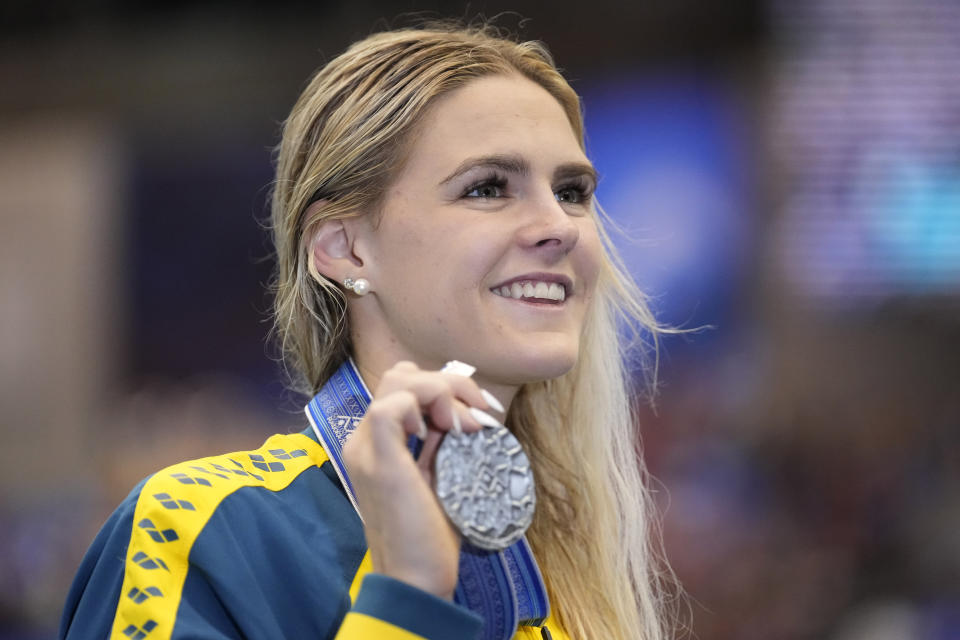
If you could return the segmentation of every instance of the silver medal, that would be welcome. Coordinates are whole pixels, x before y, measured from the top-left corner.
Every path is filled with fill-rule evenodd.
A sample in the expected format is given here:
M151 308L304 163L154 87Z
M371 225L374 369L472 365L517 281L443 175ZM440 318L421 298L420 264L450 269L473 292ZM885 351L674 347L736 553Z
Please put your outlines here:
M485 427L474 433L447 433L437 451L435 465L436 493L446 513L468 541L479 548L498 551L506 548L521 538L532 521L535 505L535 491L533 475L527 456L519 442L507 428L501 425L497 427Z

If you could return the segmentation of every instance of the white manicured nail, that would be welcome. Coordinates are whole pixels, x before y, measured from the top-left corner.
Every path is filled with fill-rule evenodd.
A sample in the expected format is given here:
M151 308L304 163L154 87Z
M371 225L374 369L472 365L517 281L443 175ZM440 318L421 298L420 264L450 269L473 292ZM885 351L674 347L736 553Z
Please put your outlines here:
M463 433L461 421L457 412L455 408L452 411L453 431L457 434L461 434Z
M495 418L483 411L472 406L469 410L474 419L482 425L486 427L499 427L500 423Z
M441 371L445 373L451 373L456 375L460 375L464 377L470 377L475 373L476 368L468 364L453 359L445 364Z
M502 413L505 413L505 409L501 402L491 393L485 389L480 389L481 394L490 407Z

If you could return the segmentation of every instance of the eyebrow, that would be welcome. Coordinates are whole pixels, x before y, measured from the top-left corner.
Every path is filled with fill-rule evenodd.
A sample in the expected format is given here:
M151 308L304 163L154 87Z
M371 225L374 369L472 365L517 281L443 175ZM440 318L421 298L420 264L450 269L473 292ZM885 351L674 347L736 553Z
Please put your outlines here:
M442 186L473 169L480 167L489 168L495 168L505 172L527 176L530 172L530 164L520 156L503 154L492 154L494 155L479 156L466 159L450 174L439 183ZM591 164L582 162L563 163L554 170L554 180L561 180L573 177L587 176L596 184L599 175L596 170Z

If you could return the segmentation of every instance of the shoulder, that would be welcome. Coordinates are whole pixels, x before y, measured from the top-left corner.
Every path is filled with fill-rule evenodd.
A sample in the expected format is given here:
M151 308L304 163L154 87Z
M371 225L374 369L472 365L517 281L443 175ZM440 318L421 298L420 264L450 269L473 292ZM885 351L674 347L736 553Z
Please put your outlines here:
M179 555L186 556L200 533L217 521L214 517L225 505L240 501L255 505L269 495L282 493L300 480L313 476L316 481L325 481L320 469L327 460L326 454L317 442L303 434L273 435L258 449L212 456L175 464L154 474L143 483L138 494L130 496L127 501L135 500L131 538L131 549L136 548L142 552L172 543ZM134 555L128 558L136 563L138 556Z
M149 491L167 489L181 494L187 493L195 497L207 506L213 505L242 487L256 487L271 491L279 491L285 488L307 469L322 466L328 456L317 442L303 433L271 436L259 449L224 454L180 463L166 468L150 477L142 489L140 499Z
M304 433L271 436L259 449L200 458L169 466L144 480L117 509L88 552L72 587L61 631L80 631L96 618L116 635L141 632L151 628L200 628L210 620L185 619L195 608L180 609L181 600L212 601L236 610L285 607L284 603L265 602L260 606L250 606L249 585L292 569L302 572L304 550L314 546L324 549L318 556L328 558L324 566L311 569L329 584L337 584L363 553L362 527L341 487L321 445ZM92 613L107 601L117 607L109 613L111 623ZM204 607L205 617L211 618L210 607Z
M164 508L208 512L228 496L240 489L248 487L278 492L286 488L303 472L314 467L321 467L327 460L326 453L316 441L302 433L272 436L259 449L212 456L184 462L168 467L155 474L146 481L137 499L142 503L147 495L156 498ZM164 504L165 496L174 494L195 499L197 504Z
M331 484L322 469L327 457L321 446L314 440L303 434L273 435L258 449L212 456L175 464L156 473L144 482L135 500L128 561L138 565L167 564L162 557L186 562L201 534L209 537L211 530L237 529L236 523L231 522L228 512L237 510L256 513L259 509L274 511L285 502L297 501L297 486L301 484ZM323 505L312 505L322 511Z

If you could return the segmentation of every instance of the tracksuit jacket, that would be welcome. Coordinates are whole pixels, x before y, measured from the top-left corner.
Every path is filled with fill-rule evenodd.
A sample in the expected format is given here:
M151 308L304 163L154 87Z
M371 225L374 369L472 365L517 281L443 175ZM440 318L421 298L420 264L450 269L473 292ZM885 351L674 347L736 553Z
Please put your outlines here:
M184 462L160 471L140 483L109 518L85 555L68 596L59 633L59 638L142 640L181 639L324 639L353 640L474 639L480 637L483 620L473 611L373 571L361 522L325 452L309 428L303 433L272 436L260 449ZM515 639L568 638L551 616L541 628L520 626Z

